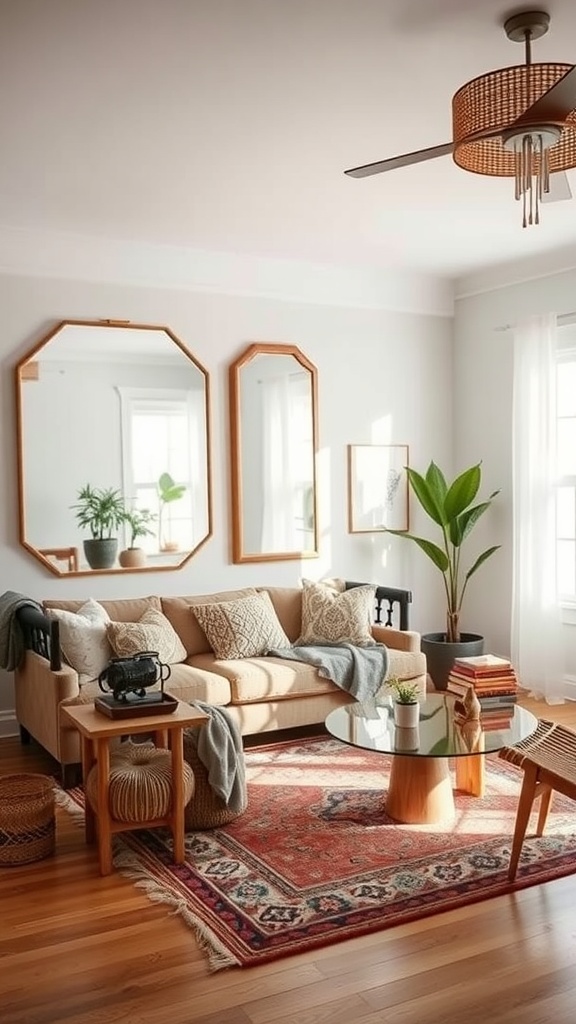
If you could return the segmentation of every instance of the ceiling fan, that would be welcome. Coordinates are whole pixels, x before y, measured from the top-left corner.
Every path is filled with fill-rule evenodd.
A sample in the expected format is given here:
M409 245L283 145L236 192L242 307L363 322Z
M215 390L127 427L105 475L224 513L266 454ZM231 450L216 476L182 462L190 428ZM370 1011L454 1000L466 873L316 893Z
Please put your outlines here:
M359 178L430 160L449 154L461 168L484 175L515 178L515 199L522 201L523 225L538 224L540 201L571 198L571 193L565 170L576 166L576 66L562 63L532 64L531 43L548 32L550 16L544 11L528 11L508 18L503 25L508 39L525 44L525 63L493 71L469 81L456 92L452 100L453 141L346 170L346 175Z

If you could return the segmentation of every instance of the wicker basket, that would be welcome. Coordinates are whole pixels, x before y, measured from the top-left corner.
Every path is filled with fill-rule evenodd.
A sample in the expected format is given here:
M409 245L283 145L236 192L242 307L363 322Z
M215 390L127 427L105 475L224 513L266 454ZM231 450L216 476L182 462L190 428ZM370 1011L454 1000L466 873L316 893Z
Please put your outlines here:
M241 810L233 811L227 807L223 800L214 793L208 781L208 770L200 760L196 748L192 733L200 727L191 727L184 730L184 758L193 770L195 781L195 789L193 797L185 808L185 827L187 831L208 829L220 827L230 822L243 813L247 806L247 792L244 788Z
M40 860L54 853L55 845L55 808L54 783L52 779L40 774L20 774L0 777L0 866L17 866Z

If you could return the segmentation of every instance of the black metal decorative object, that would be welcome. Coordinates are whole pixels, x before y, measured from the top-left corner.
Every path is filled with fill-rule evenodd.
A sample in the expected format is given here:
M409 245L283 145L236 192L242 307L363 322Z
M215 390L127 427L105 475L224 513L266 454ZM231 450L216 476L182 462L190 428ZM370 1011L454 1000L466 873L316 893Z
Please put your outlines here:
M148 695L161 703L163 699L164 684L169 677L171 672L170 666L160 661L158 652L144 651L129 657L120 657L112 659L101 673L98 679L100 689L107 694L112 694L114 700L126 704L134 697L143 700L146 696L146 689L160 683L160 688L157 693Z

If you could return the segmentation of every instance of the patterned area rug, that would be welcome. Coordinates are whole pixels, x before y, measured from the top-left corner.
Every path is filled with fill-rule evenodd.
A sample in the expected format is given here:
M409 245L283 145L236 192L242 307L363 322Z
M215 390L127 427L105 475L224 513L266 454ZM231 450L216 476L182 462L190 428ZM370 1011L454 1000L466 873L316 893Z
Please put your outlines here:
M219 830L187 833L187 864L179 866L171 862L171 836L162 829L124 833L116 838L115 866L145 888L151 899L171 905L195 931L213 970L233 966L250 966L372 932L565 875L576 871L576 819L574 802L556 796L544 838L537 839L528 831L516 880L511 886L506 877L522 773L494 757L487 758L487 794L481 799L456 793L456 819L437 825L398 825L387 817L384 806L390 762L385 756L348 747L333 739L316 738L261 747L246 751L249 805L243 816ZM82 790L72 790L64 796L64 805L71 810L82 807Z

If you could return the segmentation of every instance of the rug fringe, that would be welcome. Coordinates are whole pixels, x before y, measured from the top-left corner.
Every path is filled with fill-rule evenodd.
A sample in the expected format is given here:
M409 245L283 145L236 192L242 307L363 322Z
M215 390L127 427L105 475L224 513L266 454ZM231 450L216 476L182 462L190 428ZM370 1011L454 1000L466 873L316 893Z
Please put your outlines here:
M136 887L144 890L151 901L172 907L172 913L180 915L184 921L194 932L201 950L207 958L209 972L215 972L222 969L241 966L240 961L231 954L219 941L212 931L190 912L185 900L172 893L157 882L133 852L120 846L122 840L118 837L119 841L114 852L114 865L126 877L133 881Z
M84 826L85 820L85 812L67 792L59 788L55 787L54 791L56 804L70 814L75 824L79 826Z

